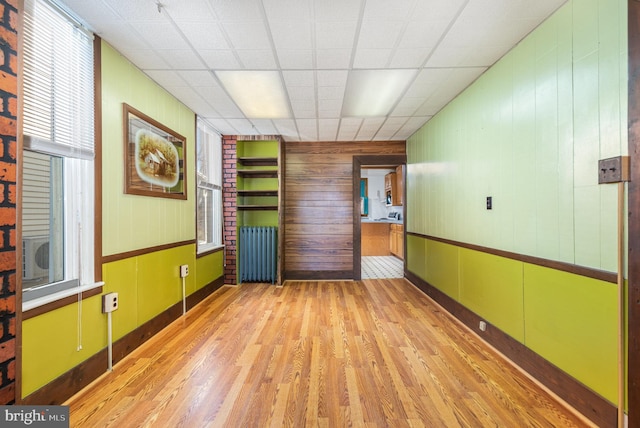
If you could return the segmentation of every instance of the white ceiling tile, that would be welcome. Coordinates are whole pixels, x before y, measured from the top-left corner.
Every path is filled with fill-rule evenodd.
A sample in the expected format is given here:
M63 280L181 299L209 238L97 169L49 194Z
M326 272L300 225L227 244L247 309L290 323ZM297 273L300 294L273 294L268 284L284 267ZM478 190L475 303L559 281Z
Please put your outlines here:
M170 16L173 20L181 23L186 22L188 26L196 22L210 22L215 18L208 0L189 0L188 7L186 7L183 0L163 0L160 2L162 5L162 11Z
M218 0L210 0L214 12L219 20L223 21L234 22L254 20L258 20L262 19L262 7L260 1L250 0L240 1Z
M246 119L228 119L228 121L234 128L238 130L241 135L254 135L258 134L257 130L255 129L250 121Z
M414 0L395 0L391 2L387 0L367 0L364 15L364 20L379 20L383 19L394 20L403 20L411 16Z
M315 103L315 91L313 87L303 86L291 86L287 85L287 92L291 100L299 100L305 103Z
M315 27L316 47L318 49L351 49L353 44L357 26L357 22L353 21L351 22L318 22Z
M313 50L282 50L278 49L277 54L280 68L285 69L308 69L313 68Z
M240 64L234 52L230 50L199 50L198 52L209 68L223 70L236 69L240 69Z
M271 120L265 119L254 119L252 121L255 127L260 134L265 135L277 135L278 131L274 124Z
M413 49L396 49L392 54L391 60L389 64L390 68L417 68L422 67L430 51L423 48L417 48Z
M402 98L397 105L390 115L391 116L398 116L407 117L413 115L415 112L426 100L425 98L412 98L407 96Z
M339 113L341 110L342 104L342 100L340 99L335 99L329 100L326 99L322 100L318 100L318 109L322 111L335 111Z
M171 50L160 49L155 51L169 64L180 64L179 68L190 69L206 69L207 65L200 58L195 52L190 49L177 50L173 49Z
M148 43L140 35L131 25L123 22L118 22L111 25L98 33L103 39L120 51L143 50L150 49L151 45Z
M156 4L150 1L140 2L142 1L117 0L112 0L104 3L109 7L116 11L122 20L133 21L162 21L166 22L167 18L158 12Z
M313 2L314 8L314 17L318 22L333 21L340 19L346 21L358 21L360 14L361 0L323 0Z
M181 27L183 33L194 48L198 50L207 50L230 49L230 47L220 26L215 22L191 22Z
M279 133L288 141L332 140L363 141L406 138L461 91L566 0L394 0L188 0L162 0L162 11L158 13L156 0L62 0L105 40L196 113L210 119L221 132L231 134ZM291 110L298 123L292 119L256 121L252 126L211 73L219 70L274 70L282 75L288 93ZM355 69L380 69L417 70L428 66L420 73L388 117L363 119L342 117L342 105L349 71Z
M259 21L246 21L242 22L224 22L222 26L234 49L247 49L252 50L271 49L269 36L263 22Z
M339 119L318 119L318 138L323 141L333 141L336 139L339 123Z
M192 86L210 86L219 87L218 82L212 72L208 70L178 70L178 75Z
M143 39L146 40L149 45L155 49L168 49L183 50L191 48L183 38L181 34L177 32L173 26L166 22L148 22L140 21L138 22L130 22L136 32L142 35Z
M226 119L204 116L203 114L203 119L210 124L213 128L219 132L224 135L234 135L239 133Z
M355 56L353 67L360 69L375 69L386 68L388 62L392 52L392 49L358 49Z
M287 86L301 86L314 87L314 72L310 70L299 71L297 70L284 70L282 73L284 81Z
M435 21L431 20L426 22L422 21L413 21L408 23L406 28L398 45L399 48L420 48L429 52L435 47L447 28L449 21L444 20L440 21Z
M284 21L288 20L295 21L305 21L310 19L311 15L311 7L310 0L264 0L263 3L267 18L271 21Z
M345 87L347 82L348 76L348 70L318 70L316 76L319 87L327 86L338 87Z
M144 70L147 69L168 69L169 67L165 60L154 51L149 49L134 49L120 51L124 57L135 63L137 67Z
M240 61L244 66L244 68L251 70L271 70L276 69L276 63L272 50L237 50L236 52Z
M277 49L286 49L309 50L313 48L312 37L313 39L312 28L309 22L290 21L288 22L278 22L271 26L271 32L273 36L273 40L274 44Z
M391 21L364 21L360 30L357 45L359 49L390 49L394 47L404 26L403 22Z
M318 100L339 100L341 103L344 96L345 86L319 86L318 89Z
M299 139L298 132L296 126L295 120L291 119L274 119L273 122L277 130L277 134L281 135L288 141L294 141Z
M153 80L157 83L162 86L188 86L185 80L181 78L177 71L170 70L147 70L145 73Z
M318 69L345 69L349 68L351 60L351 49L316 49L316 63Z

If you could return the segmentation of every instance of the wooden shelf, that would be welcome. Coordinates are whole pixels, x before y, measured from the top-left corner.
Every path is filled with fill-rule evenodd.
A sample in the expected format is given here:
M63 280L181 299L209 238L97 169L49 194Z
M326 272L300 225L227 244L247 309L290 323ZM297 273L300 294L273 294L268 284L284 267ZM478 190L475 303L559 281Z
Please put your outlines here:
M274 157L239 157L237 161L246 166L278 166L278 159Z
M278 196L278 190L237 190L237 195L242 197L245 196L249 197L256 196L260 197L263 196Z
M278 206L276 205L238 205L237 208L238 210L251 211L257 211L262 210L267 211L274 210L278 210Z
M237 170L237 175L241 177L252 178L278 178L278 170Z

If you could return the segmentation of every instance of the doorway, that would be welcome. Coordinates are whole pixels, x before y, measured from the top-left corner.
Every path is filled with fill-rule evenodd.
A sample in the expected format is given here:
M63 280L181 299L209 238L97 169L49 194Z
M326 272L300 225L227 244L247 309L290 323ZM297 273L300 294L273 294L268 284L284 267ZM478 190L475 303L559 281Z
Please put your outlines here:
M399 155L365 155L353 157L353 270L353 276L354 280L361 280L363 277L363 268L362 235L361 223L363 216L363 206L361 198L362 193L362 167L394 167L406 164L406 155L401 154ZM372 260L367 259L366 264L366 277L370 275L377 275L376 270L383 272L388 268L389 275L393 274L397 275L398 267L384 267L384 262L394 262L391 259L387 260ZM405 203L396 209L401 219L399 222L404 225L404 221L406 212ZM404 275L404 271L405 265L404 261L398 260L401 266L402 278ZM377 219L367 216L370 221L374 221ZM406 197L406 193L403 189L403 201ZM403 182L406 175L403 171ZM407 170L404 167L402 171ZM375 194L377 198L377 192Z

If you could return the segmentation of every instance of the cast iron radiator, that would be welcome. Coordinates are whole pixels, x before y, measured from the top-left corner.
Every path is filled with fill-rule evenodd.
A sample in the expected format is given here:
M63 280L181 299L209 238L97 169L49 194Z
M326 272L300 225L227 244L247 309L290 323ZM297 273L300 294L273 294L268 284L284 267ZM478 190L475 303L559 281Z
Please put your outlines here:
M240 251L239 264L239 282L268 282L275 283L276 279L277 251L277 227L240 226L240 230L239 253Z

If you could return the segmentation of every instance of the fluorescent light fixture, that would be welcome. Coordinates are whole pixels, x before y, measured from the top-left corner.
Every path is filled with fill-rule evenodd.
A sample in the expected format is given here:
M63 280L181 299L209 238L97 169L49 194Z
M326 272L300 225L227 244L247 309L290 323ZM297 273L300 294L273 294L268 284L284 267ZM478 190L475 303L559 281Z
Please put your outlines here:
M383 69L379 70L353 70L349 72L343 106L342 115L348 117L376 117L388 115L395 104L416 75L417 70L411 69Z
M215 71L218 78L233 100L249 119L267 119L290 118L289 107L279 74L275 71Z

